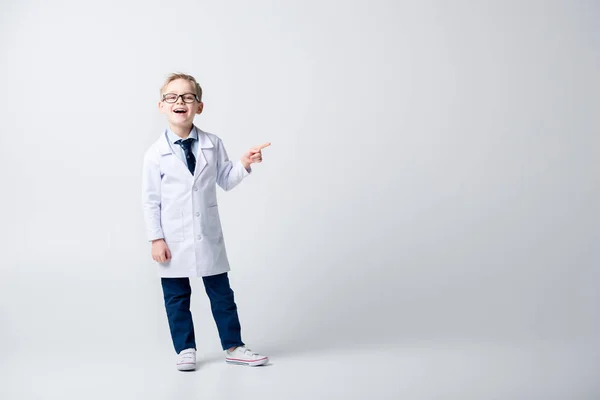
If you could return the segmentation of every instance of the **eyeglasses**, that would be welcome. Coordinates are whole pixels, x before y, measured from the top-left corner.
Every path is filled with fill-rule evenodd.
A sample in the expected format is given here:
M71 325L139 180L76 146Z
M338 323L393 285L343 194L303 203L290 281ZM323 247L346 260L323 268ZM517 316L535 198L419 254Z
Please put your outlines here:
M167 102L168 103L176 103L180 96L182 98L183 102L188 104L193 102L196 101L200 102L196 94L190 93L179 95L173 93L163 94L163 101Z

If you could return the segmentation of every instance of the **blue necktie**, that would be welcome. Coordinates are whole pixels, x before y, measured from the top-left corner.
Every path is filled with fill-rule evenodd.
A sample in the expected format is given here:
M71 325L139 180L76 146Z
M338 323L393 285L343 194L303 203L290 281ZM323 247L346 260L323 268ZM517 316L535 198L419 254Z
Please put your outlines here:
M196 159L191 149L194 140L193 138L189 138L184 140L177 140L175 143L180 145L184 150L185 156L187 162L187 166L192 175L194 174L196 163Z

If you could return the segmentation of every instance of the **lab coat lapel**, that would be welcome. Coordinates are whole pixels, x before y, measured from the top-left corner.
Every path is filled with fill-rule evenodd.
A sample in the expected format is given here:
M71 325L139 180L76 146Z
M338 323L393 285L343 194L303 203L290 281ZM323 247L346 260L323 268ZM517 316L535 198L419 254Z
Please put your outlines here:
M169 139L167 134L165 130L162 136L158 143L158 149L161 156L168 155L166 154L171 154L175 157L172 150L171 146L169 144ZM180 173L186 174L190 173L187 167L184 162L184 161L177 159L178 162L173 163L178 166L176 168L182 172Z
M200 176L207 164L206 158L203 152L203 149L209 149L214 147L213 143L211 142L206 133L197 128L196 128L198 136L198 152L196 156L196 166L194 176L195 182Z
M159 154L162 156L169 154L172 154L172 151L170 145L169 147L168 138L166 132L163 132L163 133L159 138L157 146L158 146Z

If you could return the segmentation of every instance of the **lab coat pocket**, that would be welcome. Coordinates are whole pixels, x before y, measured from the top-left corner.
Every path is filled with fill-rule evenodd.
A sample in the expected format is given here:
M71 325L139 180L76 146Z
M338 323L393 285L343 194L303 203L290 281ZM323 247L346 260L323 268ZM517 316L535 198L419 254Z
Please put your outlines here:
M217 205L213 206L209 206L206 211L207 219L207 230L206 235L210 238L215 239L219 239L222 235L222 231L218 209Z
M174 212L167 217L168 218L163 219L163 231L166 243L173 242L180 242L184 241L184 217L183 210L179 210L178 212Z

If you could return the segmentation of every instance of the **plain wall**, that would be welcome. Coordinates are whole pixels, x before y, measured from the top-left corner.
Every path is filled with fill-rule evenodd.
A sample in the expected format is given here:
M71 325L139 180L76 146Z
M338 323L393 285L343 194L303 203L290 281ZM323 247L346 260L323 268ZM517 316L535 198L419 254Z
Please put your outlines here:
M276 352L292 346L300 351L352 345L407 345L421 341L466 341L470 342L549 341L593 343L600 332L599 294L600 100L600 6L594 1L305 1L258 1L249 2L163 1L3 1L0 5L0 164L1 172L0 287L0 355L33 348L37 351L172 351L159 283L144 234L140 194L142 154L163 130L167 121L157 111L159 89L168 73L180 71L194 75L204 88L205 113L195 119L198 127L221 136L232 160L254 145L272 141L255 173L230 193L219 192L223 225L245 342L258 350ZM194 280L193 309L199 348L220 348L201 280Z

